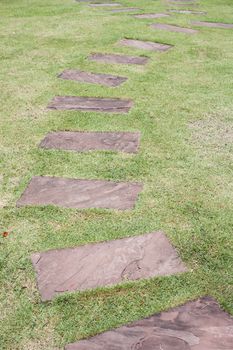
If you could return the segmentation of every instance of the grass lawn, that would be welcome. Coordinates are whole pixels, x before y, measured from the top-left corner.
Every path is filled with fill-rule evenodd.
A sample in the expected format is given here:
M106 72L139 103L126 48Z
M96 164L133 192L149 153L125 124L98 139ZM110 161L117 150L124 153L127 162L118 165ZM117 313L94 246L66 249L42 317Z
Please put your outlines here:
M233 78L233 29L200 28L199 34L191 35L151 29L148 24L155 22L175 24L191 27L190 20L203 20L233 23L233 0L200 0L200 10L208 11L207 16L199 15L176 14L156 20L136 19L128 13L112 13L106 8L91 8L86 4L68 0L0 0L0 53L1 63L0 78L1 84L0 107L0 155L1 159L0 192L1 233L0 240L0 305L0 348L10 350L51 350L80 339L175 306L205 295L214 296L226 311L233 314L233 214L233 184L232 180L233 160ZM148 233L157 230L164 230L190 271L181 275L127 283L114 287L79 293L68 293L56 298L51 302L42 303L37 289L35 275L29 256L34 252L58 248L72 247L82 244ZM124 212L111 210L83 210L65 209L51 206L16 208L16 202L33 175L44 175L88 179L104 179L118 181L140 181L145 185L134 210ZM80 153L38 149L39 141L51 130L141 131L140 152L136 155L110 152L98 152ZM128 114L110 114L86 112L50 111L45 108L54 95L66 95L131 98L135 105ZM116 88L112 88L57 79L57 74L68 68L75 68L93 72L114 74L128 77L128 81ZM85 58L92 52L117 53L132 55L146 55L151 61L145 66L113 65L89 61ZM166 53L158 53L120 46L116 43L124 37L166 43L175 46ZM139 7L146 13L166 11L166 1L122 0L122 5ZM4 231L10 232L6 238L1 235Z

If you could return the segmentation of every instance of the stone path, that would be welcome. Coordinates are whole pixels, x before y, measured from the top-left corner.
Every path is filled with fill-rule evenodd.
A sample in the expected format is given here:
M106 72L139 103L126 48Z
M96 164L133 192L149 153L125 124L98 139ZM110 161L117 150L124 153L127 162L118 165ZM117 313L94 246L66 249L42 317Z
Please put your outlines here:
M69 110L92 111L98 112L117 113L127 113L133 105L133 102L130 100L125 100L117 98L101 98L89 97L67 96L55 96L48 106L49 109L60 110Z
M160 232L155 232L150 234L93 244L84 245L77 248L54 250L38 253L32 255L32 261L37 273L37 283L43 300L50 300L56 295L68 291L83 291L89 289L117 284L123 281L149 278L160 275L168 275L185 272L186 268L179 258L176 252L169 242L164 234Z
M48 149L69 150L80 152L95 150L104 150L119 151L129 153L137 153L139 144L140 133L122 132L82 132L60 131L57 132L51 132L44 138L40 144L40 147Z
M165 51L169 50L172 46L172 45L158 43L154 42L137 40L129 39L121 39L119 43L120 45L133 47L139 49L147 50L152 51Z
M128 79L125 77L116 76L108 74L103 74L80 71L81 70L66 70L57 77L68 80L73 80L77 81L82 82L97 84L113 87L119 86L120 85Z
M124 210L131 209L134 207L137 198L143 187L141 183L123 182L115 182L100 180L84 180L44 176L35 176L31 180L26 189L17 203L17 206L40 205L52 205L69 208L85 209L92 208L98 208Z
M149 59L146 57L139 57L123 55L115 54L110 54L94 53L89 56L89 60L105 63L116 64L126 64L145 65L147 62L148 64Z
M37 283L43 301L50 300L61 293L87 290L99 287L112 286L122 282L183 273L188 270L167 238L162 232L153 232L148 234L71 248L34 253L31 258L37 275ZM65 350L153 350L233 350L233 319L221 310L216 302L209 298L203 298L133 323L66 346ZM139 182L117 182L101 180L77 179L43 176L34 176L18 201L16 206L38 205L54 205L67 208L85 209L96 208L122 210L132 210L144 186ZM131 153L138 152L140 132L87 132L86 131L63 131L49 132L41 142L40 147L46 149L66 150L79 152L96 151L111 151ZM60 110L75 110L91 112L127 113L134 104L130 99L71 96L56 96L48 106L49 109ZM58 78L102 85L109 87L117 87L126 81L127 77L88 72L72 69L62 71ZM91 53L87 60L108 64L121 64L144 65L150 60L146 57L104 53ZM119 45L153 51L167 51L174 46L155 42L123 38L119 41ZM170 9L169 13L147 13L133 15L137 19L153 19L170 17L172 13L191 14L206 14L206 12L183 9ZM153 23L150 28L188 34L196 34L197 30L164 23ZM89 4L90 7L102 7L113 8L110 12L124 12L139 11L135 7L115 8L123 5L116 3L98 2ZM220 28L233 28L233 24L206 22L193 22L193 25ZM197 5L193 0L170 0L171 6L190 6Z
M159 314L156 314L143 320L137 321L127 325L98 335L89 339L65 346L65 350L108 350L112 349L127 350L195 350L229 350L233 349L233 318L221 310L216 302L210 298L202 298L184 305Z
M151 27L155 29L165 30L173 32L176 32L188 34L195 34L199 31L192 29L188 28L180 27L173 25L162 23L156 23L151 25Z

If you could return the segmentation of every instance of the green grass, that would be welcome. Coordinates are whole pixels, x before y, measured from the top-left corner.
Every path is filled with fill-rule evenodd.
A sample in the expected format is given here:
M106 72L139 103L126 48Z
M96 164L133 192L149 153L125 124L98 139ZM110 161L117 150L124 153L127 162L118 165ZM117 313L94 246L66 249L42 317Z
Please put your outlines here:
M0 288L1 302L0 349L50 350L74 341L169 308L204 295L215 297L224 309L233 314L233 242L232 227L233 191L232 174L233 64L233 30L202 28L197 36L153 30L149 25L157 20L138 20L126 13L113 14L106 9L90 8L84 3L79 4L72 0L0 0L0 26L1 88L0 103L1 157L0 196L1 230L10 232L7 238L0 237ZM182 257L190 272L181 275L123 284L112 288L98 289L90 292L66 294L47 303L41 303L29 254L37 251L76 246L80 244L142 234L163 229ZM107 210L76 210L53 207L36 207L16 208L15 203L33 175L45 175L77 178L140 181L145 184L135 210L123 212ZM38 144L47 132L52 130L99 130L142 131L140 150L137 155L108 152L79 153L38 149ZM45 108L53 95L72 95L132 98L136 106L126 115L50 111ZM190 27L190 20L201 20L233 22L232 0L200 0L200 9L208 12L208 16L175 14L157 21ZM127 82L116 89L56 79L56 75L66 68L75 68L103 73L118 74L129 78ZM151 62L145 67L109 65L88 61L85 57L92 52L120 53L149 56ZM117 41L124 37L168 43L175 47L165 53L155 53L117 46ZM161 1L133 1L121 0L122 5L141 7L144 12L161 12L166 10L166 3Z

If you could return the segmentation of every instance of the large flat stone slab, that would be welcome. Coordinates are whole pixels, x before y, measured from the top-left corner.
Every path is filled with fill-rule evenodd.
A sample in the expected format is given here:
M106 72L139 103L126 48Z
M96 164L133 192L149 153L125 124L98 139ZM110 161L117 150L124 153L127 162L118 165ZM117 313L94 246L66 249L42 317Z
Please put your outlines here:
M191 23L193 24L193 25L206 27L215 28L216 28L233 29L233 24L222 23L218 22L208 22L196 21Z
M40 144L40 147L48 149L71 150L81 152L96 150L103 150L120 151L128 153L136 153L139 145L140 133L122 132L80 132L62 131L57 132L51 132L44 138Z
M118 113L127 113L133 105L132 101L123 99L115 98L100 98L88 97L66 96L55 96L51 102L48 106L49 109L62 110L69 110L92 111L99 112Z
M117 13L128 12L135 12L141 10L138 8L129 7L129 8L116 9L112 9L111 12Z
M129 39L121 39L119 43L120 45L132 47L139 49L147 50L152 51L165 51L169 50L172 46L167 44L163 44L154 42L137 40Z
M89 6L94 7L114 7L121 6L121 4L119 3L93 3L89 4Z
M33 254L32 261L37 273L37 283L43 300L50 300L56 295L68 291L82 291L99 287L115 285L123 281L149 278L160 275L170 275L186 271L186 268L178 256L176 250L173 248L164 234L160 232L155 232L149 234L99 243L86 245L75 248L56 250Z
M167 30L167 31L183 33L188 34L195 34L199 31L193 29L182 27L180 27L173 25L162 23L155 23L151 25L152 28L162 30Z
M138 14L134 16L135 18L148 19L161 18L165 17L169 17L171 15L164 13L150 13L146 14Z
M216 350L229 350L233 349L233 318L219 308L218 304L213 299L206 297L197 300L161 313L116 329L100 334L89 339L65 346L65 350L108 350L112 349L121 350Z
M184 14L188 14L201 15L205 15L208 13L204 11L198 11L186 10L170 9L169 12Z
M100 208L124 210L133 209L139 193L142 189L142 184L129 182L115 182L99 180L84 180L44 176L35 176L31 180L23 194L17 203L17 206L36 205L54 205L62 207L82 209L95 208Z
M118 86L127 80L127 78L125 77L116 76L107 74L100 74L88 72L86 72L78 70L65 70L57 77L67 80L72 80L76 81L102 85L107 86L114 87Z
M98 53L94 53L89 56L89 60L105 63L116 64L131 64L140 65L144 65L150 60L146 57L141 57L124 55L114 54L106 54Z

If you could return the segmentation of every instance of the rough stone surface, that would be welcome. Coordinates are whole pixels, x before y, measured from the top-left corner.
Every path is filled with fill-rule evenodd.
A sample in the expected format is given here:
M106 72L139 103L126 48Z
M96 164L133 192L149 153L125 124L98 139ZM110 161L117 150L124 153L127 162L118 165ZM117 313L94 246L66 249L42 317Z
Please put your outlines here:
M132 8L128 8L116 9L111 10L111 12L117 13L120 12L118 13L125 12L130 12L139 11L140 9L139 8L135 8L131 7Z
M88 6L95 7L112 7L121 6L121 4L119 3L93 3Z
M165 30L173 32L176 32L188 34L193 34L197 33L197 30L192 29L188 28L180 27L174 25L158 23L154 23L156 24L152 24L151 27L155 29Z
M128 153L136 153L138 149L139 141L140 137L140 133L120 132L80 132L62 131L57 132L50 132L44 139L40 144L40 147L48 149L52 149L71 150L81 152L89 151L94 150L105 150L120 151Z
M68 80L73 80L77 81L82 82L97 84L113 87L119 86L121 84L127 80L127 78L125 77L116 76L107 74L100 74L87 72L76 70L66 70L57 77Z
M131 64L140 65L144 65L150 60L146 57L139 57L123 55L115 54L108 54L94 53L89 56L89 60L97 61L99 62L108 63L113 64L111 63L118 64Z
M98 98L88 97L66 96L56 96L51 102L48 106L49 109L62 110L69 110L92 111L100 112L119 113L127 113L133 105L132 101L128 100L121 99L115 98Z
M222 23L218 22L207 22L195 21L197 22L193 22L192 24L197 26L201 26L215 28L223 28L230 29L228 28L232 29L233 28L233 24Z
M32 179L25 191L17 203L18 206L35 205L55 205L63 207L83 209L92 208L100 208L126 210L133 208L139 192L142 190L142 184L138 183L122 182L115 182L99 180L84 180L43 176L37 176L32 178Z
M160 18L167 17L171 16L169 14L161 13L152 13L148 14L138 14L134 16L136 18L147 19Z
M170 45L158 43L148 41L144 41L129 39L121 39L119 43L124 46L127 46L145 50L154 51L165 51L169 50L172 46Z
M108 286L117 284L123 281L149 278L160 275L169 275L186 271L186 268L178 256L176 250L173 248L164 234L160 232L155 232L149 234L99 243L86 245L75 248L56 250L33 254L32 257L33 264L36 270L38 286L43 300L50 300L57 294L68 291L81 291L98 287Z
M65 346L65 350L108 350L112 349L121 350L216 350L233 350L233 318L221 310L216 302L212 298L205 297L170 310L130 324L101 334L86 340Z
M184 14L195 14L200 15L198 14L206 15L207 13L208 12L200 11L184 10L182 10L170 9L169 12L179 13Z

